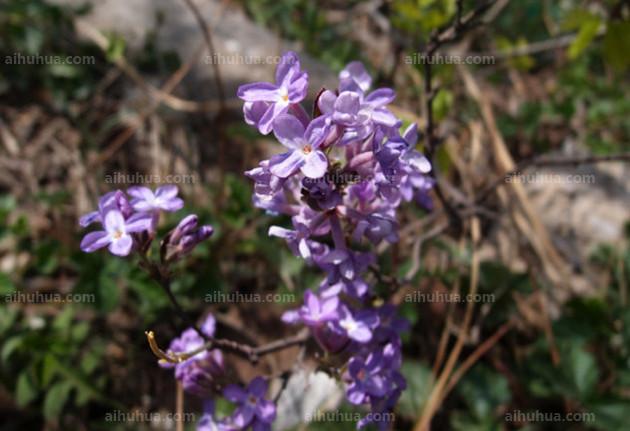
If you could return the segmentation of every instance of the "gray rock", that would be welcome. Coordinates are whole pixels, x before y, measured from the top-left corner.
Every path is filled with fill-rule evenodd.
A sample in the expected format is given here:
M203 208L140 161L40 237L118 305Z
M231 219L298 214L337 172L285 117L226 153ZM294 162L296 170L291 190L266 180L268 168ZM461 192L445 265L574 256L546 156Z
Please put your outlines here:
M223 80L226 97L233 98L239 85L245 82L273 80L275 67L281 53L287 50L300 51L300 46L284 41L267 29L252 22L239 7L228 6L217 0L196 0L196 4L210 28L216 52L211 54L206 50L196 61L185 83L191 99L204 99L216 96L212 62L218 62ZM159 49L175 51L184 62L191 58L199 46L205 46L202 32L192 12L182 0L50 0L59 5L77 6L87 3L92 6L91 11L78 20L102 32L114 32L124 38L131 50L138 50L143 46L145 35L156 28L156 18L160 13L164 20L157 34L157 41ZM333 89L336 85L336 76L324 65L301 53L302 66L309 72L311 97L323 86Z

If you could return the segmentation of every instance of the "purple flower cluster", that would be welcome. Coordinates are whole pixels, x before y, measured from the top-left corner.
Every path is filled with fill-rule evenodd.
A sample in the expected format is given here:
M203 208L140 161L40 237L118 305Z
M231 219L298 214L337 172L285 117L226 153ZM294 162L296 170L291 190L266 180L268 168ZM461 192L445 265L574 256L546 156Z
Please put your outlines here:
M106 246L111 253L120 256L128 256L133 249L146 249L154 237L161 211L173 212L182 208L184 203L178 196L178 189L173 184L156 188L155 193L146 187L137 186L131 187L127 190L127 194L120 190L110 192L102 196L99 200L98 209L83 216L79 220L80 226L86 227L93 223L100 223L103 229L88 233L83 239L80 246L84 252L93 252ZM187 254L198 244L212 235L214 229L210 226L197 227L197 217L192 214L183 219L175 229L168 234L162 245L162 258L171 261L175 260Z
M271 429L271 424L275 418L276 412L275 403L265 398L268 387L267 381L261 377L254 378L245 389L233 383L224 387L225 367L224 358L220 350L216 349L206 350L201 349L206 342L194 328L188 328L180 336L171 341L167 353L171 355L197 353L177 363L172 363L164 361L159 362L160 366L167 369L174 369L176 379L181 382L185 391L204 398L204 413L197 426L197 431L231 431L244 430L250 428L255 431L266 431ZM232 414L219 420L216 416L214 398L218 393L228 400L236 405ZM207 338L213 338L216 330L216 320L210 313L199 329Z
M236 405L232 414L221 419L216 418L214 399L205 400L203 415L197 425L197 431L237 431L249 429L256 431L270 431L272 423L276 416L276 406L272 401L265 398L268 388L268 383L263 377L256 377L245 388L235 385L228 385L223 392L223 396Z
M364 276L370 265L376 262L376 254L364 250L383 242L393 243L398 241L397 209L402 202L414 201L427 208L432 207L428 194L433 185L430 162L415 148L418 137L417 127L414 123L401 133L402 123L387 106L396 98L393 89L379 88L369 92L372 81L363 64L352 62L339 74L339 87L334 91L323 89L316 98L312 120L299 104L307 95L308 75L302 71L296 54L289 52L284 55L276 73L276 83L254 83L239 87L238 96L245 101L244 112L246 122L265 134L272 132L287 151L262 162L245 174L255 182L253 203L270 213L287 215L291 218L292 229L272 225L268 234L285 239L294 254L319 267L326 275L317 292L306 291L303 306L285 313L282 319L288 323L307 325L322 348L331 353L345 353L349 358L344 376L349 403L370 405L374 412L384 412L393 408L406 384L399 370L401 366L401 333L405 328L405 320L396 318L394 307L387 305L377 308L372 306L373 293ZM358 426L368 425L364 419Z
M168 369L173 368L175 372L175 378L182 382L184 390L202 397L211 395L216 387L215 382L224 375L225 370L224 359L220 349L204 350L176 364L160 360L160 366ZM188 328L179 337L171 341L168 351L171 354L186 354L200 349L205 344L205 340L192 328ZM214 317L210 314L206 319L200 329L205 336L210 338L214 337L216 325Z

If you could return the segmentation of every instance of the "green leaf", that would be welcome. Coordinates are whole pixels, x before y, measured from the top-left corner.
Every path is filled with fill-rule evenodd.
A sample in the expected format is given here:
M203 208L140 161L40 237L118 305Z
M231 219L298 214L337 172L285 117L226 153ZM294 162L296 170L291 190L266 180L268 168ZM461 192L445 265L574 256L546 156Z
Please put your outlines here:
M23 407L25 406L35 399L38 393L37 389L35 385L28 372L29 371L23 371L18 377L17 381L16 390L16 402L18 406Z
M584 350L582 345L579 343L572 343L569 354L570 371L573 379L573 383L582 399L586 398L595 388L598 378L598 368L592 355Z
M107 262L103 271L101 271L98 278L97 293L98 302L101 310L105 312L108 312L112 310L117 306L119 299L119 288L118 283L119 277L123 276L122 272L127 269L122 269L122 263L118 260L111 259Z
M598 16L592 15L589 18L584 20L580 25L578 33L576 37L569 47L568 54L570 59L575 59L585 50L595 37L601 25L601 20Z
M601 400L593 404L589 404L585 410L593 415L593 418L586 423L591 423L595 428L607 431L623 431L627 430L628 420L628 412L630 409L630 403L626 400Z
M494 412L499 406L508 402L511 396L507 380L504 376L482 365L477 365L467 374L457 387L457 392L461 394L465 401L476 418L480 420L487 418L492 418Z
M43 359L42 364L41 377L42 387L47 387L51 382L54 377L57 373L57 362L54 357L50 354L46 354Z
M53 329L57 331L64 332L70 329L73 319L74 315L74 311L72 307L65 307L61 313L56 316L54 320L52 325Z
M416 418L427 400L433 383L431 369L426 365L421 362L410 361L403 364L401 372L407 378L408 386L402 395L398 407L400 413L410 418Z
M89 324L86 322L80 322L78 323L72 327L72 338L74 342L79 343L85 340L85 339L89 332Z
M19 313L18 309L12 308L6 308L0 315L0 336L2 336L12 327L16 320Z
M89 374L93 372L100 363L103 350L102 345L96 344L88 351L84 355L81 360L81 369L85 374Z
M69 381L63 381L52 386L46 395L43 408L44 415L47 419L51 419L59 417L67 401L73 386Z
M124 38L118 35L111 35L109 38L109 43L106 52L106 56L109 62L115 62L120 59L123 55L126 47L126 42Z
M77 388L76 396L75 401L76 405L80 407L83 406L93 399L92 392L83 388Z
M0 358L4 364L10 357L12 353L22 345L23 341L23 336L15 336L10 338L6 341L2 347L2 352L1 350Z
M15 287L8 274L4 273L5 272L0 272L0 295L7 295L12 293L15 291Z

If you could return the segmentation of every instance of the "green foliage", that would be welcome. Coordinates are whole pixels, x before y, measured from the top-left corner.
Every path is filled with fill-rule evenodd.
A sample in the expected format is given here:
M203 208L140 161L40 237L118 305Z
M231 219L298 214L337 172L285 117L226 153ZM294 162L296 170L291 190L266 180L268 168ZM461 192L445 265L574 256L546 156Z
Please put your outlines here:
M441 27L450 21L455 12L455 1L451 0L402 0L394 2L392 6L393 10L392 24L398 28L409 33L417 34L419 32L426 37L431 30Z
M399 403L397 407L398 413L412 419L417 417L418 413L421 411L427 400L432 388L432 371L426 364L410 360L403 363L402 369L402 373L407 380L408 388L402 395Z
M22 407L30 405L39 406L42 415L49 420L58 418L71 400L79 406L91 401L97 401L106 405L118 407L118 403L107 398L103 391L105 381L98 377L102 366L104 347L103 340L93 336L89 337L89 323L77 319L76 310L72 307L68 306L52 320L43 320L39 323L13 309L9 309L9 313L0 319L0 328L4 341L0 349L1 377L3 381L9 381L14 378L14 388L17 404ZM71 364L76 364L72 370L67 367Z
M569 47L568 52L569 58L574 59L580 55L594 39L602 24L601 18L595 14L583 9L575 9L567 16L562 26L564 30L579 30L576 37Z
M468 408L466 412L458 412L451 418L451 425L454 430L500 430L502 421L499 416L499 408L509 402L511 395L506 378L502 375L479 364L472 369L456 388Z

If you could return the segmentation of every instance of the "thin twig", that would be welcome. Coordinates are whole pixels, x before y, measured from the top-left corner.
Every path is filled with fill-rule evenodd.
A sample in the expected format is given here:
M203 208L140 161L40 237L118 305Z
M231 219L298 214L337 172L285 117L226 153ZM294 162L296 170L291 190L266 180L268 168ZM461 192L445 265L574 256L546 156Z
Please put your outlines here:
M456 14L454 22L444 29L433 33L423 53L424 61L424 87L426 119L425 125L426 155L433 167L431 174L436 181L434 188L437 197L441 201L450 220L457 229L461 228L462 219L455 207L447 199L438 180L437 168L434 160L439 141L435 133L435 128L433 112L433 104L436 93L433 83L432 65L437 50L445 44L455 41L466 31L474 27L479 22L479 18L491 7L495 0L485 1L475 9L462 17L463 13L463 1L458 0L456 4Z
M176 379L176 410L177 414L176 423L176 431L184 431L184 421L183 417L184 403L184 393L183 386L182 382L178 379Z
M428 431L430 423L442 399L442 393L454 367L467 337L472 318L474 307L474 301L468 301L462 324L459 333L458 338L436 383L431 392L420 417L414 428L414 431ZM479 269L479 255L477 251L478 243L480 236L480 223L478 217L473 217L471 221L471 238L472 242L471 261L471 268L469 292L470 296L474 297L478 289Z
M453 388L467 371L488 351L511 329L513 322L510 320L502 325L492 336L487 339L472 352L453 373L450 378L446 387L441 396L441 401L443 401Z

